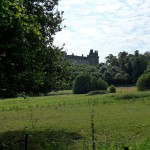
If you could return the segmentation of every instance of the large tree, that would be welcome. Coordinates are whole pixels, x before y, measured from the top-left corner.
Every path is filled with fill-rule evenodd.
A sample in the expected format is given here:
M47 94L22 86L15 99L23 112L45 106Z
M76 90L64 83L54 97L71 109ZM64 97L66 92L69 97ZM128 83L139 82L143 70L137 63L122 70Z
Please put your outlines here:
M62 15L63 13L58 11L56 7L59 0L22 0L0 0L0 92L5 91L10 97L22 92L37 94L41 92L47 92L58 88L63 80L65 75L64 71L64 67L62 61L64 61L62 56L61 49L53 45L53 41L55 33L62 30L61 23L63 20Z

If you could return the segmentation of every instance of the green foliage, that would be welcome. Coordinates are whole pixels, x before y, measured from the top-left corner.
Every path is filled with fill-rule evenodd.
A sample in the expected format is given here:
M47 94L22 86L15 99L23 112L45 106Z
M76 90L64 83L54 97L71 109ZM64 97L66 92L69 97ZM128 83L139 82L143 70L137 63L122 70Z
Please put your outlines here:
M119 53L118 56L113 56L112 54L108 54L110 55L106 57L106 61L105 65L104 63L99 64L98 67L100 71L100 73L102 73L104 79L110 84L120 85L124 85L135 84L139 76L141 76L142 73L143 75L144 70L145 70L150 58L150 53L148 52L143 53L145 54L140 54L138 50L136 50L134 54L128 54L128 53L124 51Z
M143 73L138 79L136 85L139 91L141 91L150 90L150 83L149 85L150 81L150 61L147 66L147 70L144 71L144 75Z
M116 93L116 87L113 85L111 85L108 90L109 90L110 93Z
M128 54L127 52L123 51L118 54L118 56L113 56L112 54L108 54L110 55L106 57L106 63L101 63L96 66L82 65L70 64L69 69L71 73L71 77L69 83L71 88L77 75L84 73L86 73L97 78L101 77L103 79L110 85L112 84L117 85L131 85L135 84L138 78L144 71L150 59L150 53L148 52L143 53L145 54L140 54L139 51L135 51L135 54ZM96 80L92 78L92 82L96 82ZM92 87L94 91L95 88L96 87ZM148 70L145 72L149 72Z
M148 61L147 70L150 70L150 62L149 63Z
M102 73L102 75L105 80L106 81L108 82L106 83L118 85L128 84L130 78L129 74L122 70L121 69L120 67L116 66L111 66L111 64L107 65L107 64L108 63L104 64L98 67L101 67L99 68L101 73Z
M144 72L144 74L150 73L150 61L147 66L147 68Z
M108 86L107 82L106 82L100 78L97 80L97 85L96 86L97 90L107 90Z
M82 75L78 75L75 80L73 87L73 93L76 94L84 94L90 91L91 87L91 79L89 75L85 74L80 74Z
M0 41L1 50L0 53L0 64L1 68L0 79L0 91L6 90L9 96L11 97L23 92L27 94L39 94L40 92L45 93L52 90L57 90L59 86L61 86L67 76L65 68L66 68L61 51L62 48L54 47L53 42L55 33L61 30L62 15L63 13L58 11L55 7L58 5L58 0L52 0L50 3L48 0L42 1L44 0L32 0L25 1L19 0L7 0L5 1L1 0L0 17L0 34L1 32Z
M145 73L147 74L143 74L139 77L137 82L136 85L139 91L140 90L141 91L150 90L150 73Z
M148 69L144 71L144 74L150 73L150 69Z
M78 75L75 80L73 87L73 93L76 94L82 94L86 93L90 91L101 90L107 90L108 85L107 82L106 82L100 78L96 78L95 76L90 76L86 74L80 74L82 75Z
M93 91L97 89L97 78L94 76L92 76L91 79L91 91Z
M93 77L95 78L102 77L102 74L100 73L98 68L95 67L97 66L82 65L73 64L69 62L68 63L67 67L69 72L70 72L70 79L69 83L70 85L70 89L72 88L73 84L74 81L77 76L81 74L87 74L91 76L93 79Z

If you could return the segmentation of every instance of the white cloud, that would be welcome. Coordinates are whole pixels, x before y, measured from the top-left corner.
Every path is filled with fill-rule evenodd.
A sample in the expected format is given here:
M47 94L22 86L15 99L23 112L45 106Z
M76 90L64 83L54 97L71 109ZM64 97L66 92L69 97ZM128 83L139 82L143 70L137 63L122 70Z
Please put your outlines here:
M150 41L149 43L150 35L150 1L148 0L91 0L71 0L69 1L65 0L61 0L58 8L64 11L64 18L67 18L63 23L67 27L60 32L61 33L57 33L54 44L61 46L64 42L66 44L65 48L69 54L73 53L77 55L82 55L80 54L88 55L90 48L94 49L99 50L100 62L103 61L105 57L111 53L117 55L121 51L126 51L132 54L137 48L141 52L150 51Z

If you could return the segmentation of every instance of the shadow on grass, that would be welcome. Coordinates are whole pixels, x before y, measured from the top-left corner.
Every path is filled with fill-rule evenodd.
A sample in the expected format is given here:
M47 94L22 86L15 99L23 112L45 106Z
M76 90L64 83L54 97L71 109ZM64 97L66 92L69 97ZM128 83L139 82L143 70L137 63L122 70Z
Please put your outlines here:
M83 138L82 136L77 133L73 132L68 132L63 130L55 131L51 131L48 130L44 131L25 132L23 131L13 131L0 134L0 150L24 150L25 148L25 134L27 133L29 135L28 140L28 150L63 150L72 149L77 141Z

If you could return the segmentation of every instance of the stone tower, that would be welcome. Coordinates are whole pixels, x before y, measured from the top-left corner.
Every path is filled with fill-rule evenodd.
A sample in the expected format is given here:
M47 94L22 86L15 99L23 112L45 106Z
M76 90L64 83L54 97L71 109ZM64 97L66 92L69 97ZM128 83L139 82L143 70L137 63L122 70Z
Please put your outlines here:
M88 61L89 59L89 64L92 65L96 65L100 62L99 61L98 51L93 51L93 49L91 49L89 53L89 55L87 55Z

